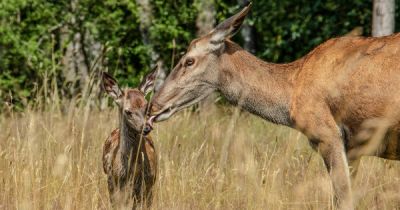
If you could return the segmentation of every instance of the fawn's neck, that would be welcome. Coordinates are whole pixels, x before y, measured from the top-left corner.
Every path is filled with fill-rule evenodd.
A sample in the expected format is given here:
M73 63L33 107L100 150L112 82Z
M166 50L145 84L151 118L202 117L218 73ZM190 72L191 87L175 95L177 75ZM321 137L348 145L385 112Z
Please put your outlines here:
M290 126L292 125L289 112L294 79L296 73L300 67L302 59L288 64L276 64L264 62L241 48L233 42L227 41L226 46L225 53L221 55L221 68L218 87L219 91L226 97L228 101L254 114L274 123Z
M120 138L120 144L119 151L123 157L128 157L133 154L135 154L139 151L139 147L140 141L145 137L140 134L141 132L135 129L130 126L127 120L124 116L120 116L120 133L121 131Z

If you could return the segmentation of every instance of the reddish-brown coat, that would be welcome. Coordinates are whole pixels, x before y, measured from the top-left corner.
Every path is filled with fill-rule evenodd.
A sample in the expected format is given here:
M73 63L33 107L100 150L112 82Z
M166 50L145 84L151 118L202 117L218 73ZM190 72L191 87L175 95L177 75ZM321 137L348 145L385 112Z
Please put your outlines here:
M193 41L184 55L168 77L163 85L153 98L151 113L153 121L166 120L178 111L199 101L214 91L219 91L229 102L269 121L298 129L306 135L311 143L320 153L331 177L338 209L353 209L350 181L347 161L354 162L363 155L373 155L396 160L400 160L400 127L400 34L377 38L353 37L343 37L331 39L320 45L302 58L287 64L277 64L265 62L245 51L238 45L229 40L250 10L250 3L237 14L226 20L207 35Z

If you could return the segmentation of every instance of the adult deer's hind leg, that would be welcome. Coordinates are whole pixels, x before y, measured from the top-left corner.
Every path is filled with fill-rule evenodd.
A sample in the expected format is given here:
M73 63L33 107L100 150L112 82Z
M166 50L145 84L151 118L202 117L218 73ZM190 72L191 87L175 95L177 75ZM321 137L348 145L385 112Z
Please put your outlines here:
M337 143L338 139L330 139L335 142L331 142L330 140L321 140L318 148L330 175L335 194L336 204L339 209L353 209L352 197L351 190L350 180L348 168L348 164L346 159L344 149L342 144Z
M330 175L335 195L335 205L340 209L353 209L353 202L352 198L350 180L347 159L345 153L343 142L340 132L333 117L328 109L319 108L311 106L313 109L301 111L294 114L293 118L295 119L296 125L301 130L307 135L312 144L317 145L317 148L323 159L326 167ZM309 106L300 106L303 107L311 107Z
M384 150L379 156L386 159L393 160L400 160L400 132L397 130L389 130L384 140L385 148Z

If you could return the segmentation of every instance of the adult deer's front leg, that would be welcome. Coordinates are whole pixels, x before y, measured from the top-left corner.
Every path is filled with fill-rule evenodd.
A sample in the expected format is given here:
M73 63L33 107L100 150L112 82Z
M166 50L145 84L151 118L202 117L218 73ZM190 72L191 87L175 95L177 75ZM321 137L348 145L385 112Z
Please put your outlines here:
M353 209L353 202L351 193L351 189L348 165L345 153L343 142L341 138L340 131L330 113L327 109L318 109L313 106L313 109L304 111L293 116L297 126L303 133L307 135L311 142L320 153L323 159L331 178L335 196L335 204L338 209Z

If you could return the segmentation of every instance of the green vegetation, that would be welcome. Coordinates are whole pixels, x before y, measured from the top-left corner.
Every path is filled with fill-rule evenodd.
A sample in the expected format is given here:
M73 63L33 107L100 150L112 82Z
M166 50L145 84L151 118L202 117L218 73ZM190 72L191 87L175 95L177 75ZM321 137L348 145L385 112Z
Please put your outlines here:
M152 50L156 51L164 62L166 69L170 69L185 50L190 41L196 37L196 18L200 9L198 0L175 0L171 1L157 0L150 1L152 16L152 20L148 28L141 30L140 13L135 0L107 0L103 1L89 0L2 0L0 4L0 101L2 107L6 103L23 109L30 101L37 100L36 95L50 95L49 91L68 98L82 95L84 83L97 75L100 70L112 72L123 84L132 85L137 84L141 76L150 69ZM266 1L254 1L252 13L247 21L254 29L254 38L256 55L271 62L288 62L302 56L314 47L328 38L342 35L359 26L363 27L365 36L370 34L372 1L320 0L313 1L305 0L268 0ZM214 6L217 23L232 14L239 9L238 1L228 0L214 0ZM75 69L71 70L68 63L75 62ZM240 35L235 37L236 41L243 43ZM48 86L52 91L44 90ZM67 47L74 47L73 51Z

